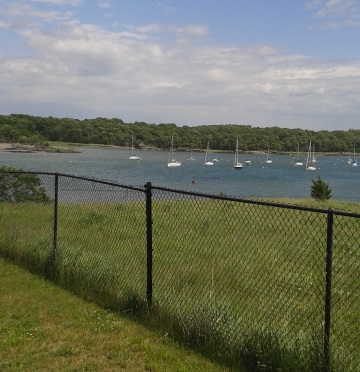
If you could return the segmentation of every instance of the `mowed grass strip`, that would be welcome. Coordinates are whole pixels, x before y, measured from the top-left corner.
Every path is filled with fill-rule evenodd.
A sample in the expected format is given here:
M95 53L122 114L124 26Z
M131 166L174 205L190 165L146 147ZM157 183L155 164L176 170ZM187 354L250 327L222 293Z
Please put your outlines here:
M229 371L224 367L214 364L205 358L179 346L167 338L154 333L124 317L107 311L74 296L68 292L20 268L0 259L0 320L0 371L7 371L157 371Z

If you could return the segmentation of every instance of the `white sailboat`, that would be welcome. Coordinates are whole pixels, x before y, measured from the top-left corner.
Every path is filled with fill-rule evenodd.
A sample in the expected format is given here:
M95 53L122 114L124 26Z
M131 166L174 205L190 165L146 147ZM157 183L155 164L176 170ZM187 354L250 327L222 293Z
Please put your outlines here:
M272 163L272 161L269 157L269 149L268 147L267 157L265 163L270 164Z
M187 160L195 160L195 157L193 156L193 152L191 149L191 154L189 159Z
M139 160L140 158L139 156L134 154L134 150L133 137L132 138L131 154L129 157L130 160Z
M299 159L299 142L298 140L297 154L296 159L293 165L296 166L303 166L303 161L302 163Z
M312 163L316 163L317 161L315 154L315 145L313 145L312 154Z
M238 161L238 139L237 137L236 146L234 162L234 169L242 169L244 165Z
M209 166L215 165L214 164L214 162L213 161L209 161L207 160L209 147L209 141L207 144L207 147L205 155L205 161L204 165Z
M177 167L181 166L181 162L178 161L174 159L173 155L174 149L173 142L173 138L172 136L170 149L169 153L168 162L167 166L170 167Z
M311 140L309 143L309 147L306 162L306 171L315 171L316 169L315 165L313 164L312 160L314 156L314 155L312 151Z
M355 143L354 145L353 158L351 164L352 167L357 167L357 162L355 156Z

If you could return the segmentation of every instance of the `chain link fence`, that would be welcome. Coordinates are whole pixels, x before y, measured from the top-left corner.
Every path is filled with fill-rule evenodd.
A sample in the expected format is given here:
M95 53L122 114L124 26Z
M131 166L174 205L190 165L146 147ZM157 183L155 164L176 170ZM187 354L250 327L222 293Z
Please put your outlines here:
M230 365L253 370L258 369L296 371L360 371L360 318L360 214L201 194L158 187L149 183L144 186L130 186L99 180L60 174L38 173L31 176L39 178L49 200L2 200L0 212L0 254L30 269L48 277L77 294L112 310L145 315L147 322L183 342Z

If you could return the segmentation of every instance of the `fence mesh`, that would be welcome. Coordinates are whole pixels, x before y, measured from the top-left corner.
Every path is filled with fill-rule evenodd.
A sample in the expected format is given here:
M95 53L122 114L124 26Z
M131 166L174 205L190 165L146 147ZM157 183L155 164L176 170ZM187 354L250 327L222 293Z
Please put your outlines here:
M144 286L146 282L146 218L144 206L144 192L125 189L115 185L98 183L88 180L65 177L61 177L59 181L58 234L57 260L58 274L57 279L59 283L71 288L77 293L100 302L105 306L122 309L127 305L124 301L135 296L145 297Z
M103 181L58 174L39 174L41 183L50 199L48 202L2 200L0 212L0 254L41 273L53 270L52 277L56 282L78 294L109 308L124 311L133 311L147 303L149 263L147 255L147 217L152 220L152 309L157 311L157 322L170 333L180 335L182 340L224 360L240 361L250 368L282 368L286 370L309 370L310 365L315 371L323 362L325 297L328 232L328 213L304 208L197 194L155 187L151 189L152 216L147 216L146 188L121 185ZM359 345L360 235L360 215L335 214L332 239L332 282L330 339L331 367L334 371L356 371L360 369Z
M23 193L30 194L32 189L39 190L39 194L42 195L41 189L36 185L37 178L30 174L8 175L6 180L0 173L0 183L1 187L0 196L0 249L1 255L17 262L27 268L44 274L51 254L53 239L54 215L54 205L50 201L38 202L34 199L29 201L24 198L15 196ZM42 185L54 190L54 175L42 175ZM11 185L14 190L10 193L4 185ZM19 185L31 185L24 188Z
M334 356L334 360L342 360L341 368L345 371L356 371L360 370L360 360L359 356L360 344L360 218L337 216L334 220L334 230L332 278L332 311L331 346Z
M275 341L279 349L285 348L298 357L302 355L306 358L319 358L313 350L322 350L323 335L326 229L326 216L294 209L281 209L262 205L202 197L190 199L180 194L159 191L153 199L154 297L160 307L180 320L189 343L201 341L202 335L205 343L216 337L221 338L226 350L215 344L214 352L224 353L233 347L239 349L245 343L266 343ZM298 354L299 348L307 349Z

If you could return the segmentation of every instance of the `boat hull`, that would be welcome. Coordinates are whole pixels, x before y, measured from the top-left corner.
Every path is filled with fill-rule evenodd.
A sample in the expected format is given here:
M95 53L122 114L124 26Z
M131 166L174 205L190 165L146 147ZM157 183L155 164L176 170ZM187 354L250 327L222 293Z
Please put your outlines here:
M181 166L181 162L175 161L170 162L168 163L168 167L179 167Z

